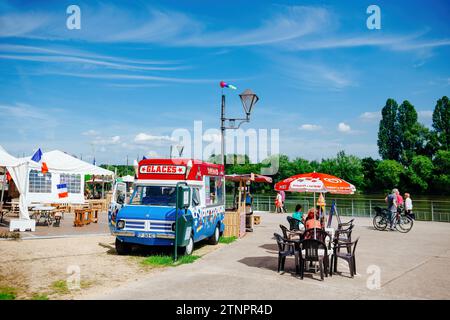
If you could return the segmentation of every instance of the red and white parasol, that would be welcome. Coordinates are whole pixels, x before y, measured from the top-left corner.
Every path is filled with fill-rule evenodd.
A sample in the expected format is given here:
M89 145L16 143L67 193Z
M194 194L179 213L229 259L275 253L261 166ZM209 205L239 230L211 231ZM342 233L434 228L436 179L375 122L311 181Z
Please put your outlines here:
M292 176L281 181L275 184L275 190L279 191L302 192L319 192L324 193L329 192L335 194L353 194L356 190L355 186L340 178L328 174L313 172L311 173L305 173Z

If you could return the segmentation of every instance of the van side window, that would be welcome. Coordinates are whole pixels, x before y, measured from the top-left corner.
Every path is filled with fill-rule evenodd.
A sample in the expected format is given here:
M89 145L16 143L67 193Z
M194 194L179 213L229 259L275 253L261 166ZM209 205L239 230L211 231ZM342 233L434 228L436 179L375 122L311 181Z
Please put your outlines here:
M197 188L192 188L192 206L194 206L194 207L199 205L200 203L200 198L199 189Z
M205 185L206 205L223 205L224 203L223 190L223 177L212 176L208 176L206 177L205 178Z

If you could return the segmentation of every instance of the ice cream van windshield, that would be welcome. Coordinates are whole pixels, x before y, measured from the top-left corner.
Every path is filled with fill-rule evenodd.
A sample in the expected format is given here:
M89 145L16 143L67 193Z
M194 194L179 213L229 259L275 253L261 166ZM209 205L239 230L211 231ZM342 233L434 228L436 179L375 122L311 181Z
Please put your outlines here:
M176 191L175 187L171 186L136 186L130 200L130 205L138 205L161 206L176 206Z

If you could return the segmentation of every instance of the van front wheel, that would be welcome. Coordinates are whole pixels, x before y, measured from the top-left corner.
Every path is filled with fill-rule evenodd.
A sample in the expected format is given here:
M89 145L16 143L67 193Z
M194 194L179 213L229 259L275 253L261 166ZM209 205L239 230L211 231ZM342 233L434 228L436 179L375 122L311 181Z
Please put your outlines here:
M194 247L194 243L193 236L192 233L189 239L188 243L183 249L183 254L186 255L191 255L193 253Z
M214 231L214 233L209 239L209 244L214 245L216 245L219 241L220 233L219 226L217 225Z
M131 248L132 250L131 244L121 241L120 240L116 238L115 243L115 248L118 255L127 255L131 253Z

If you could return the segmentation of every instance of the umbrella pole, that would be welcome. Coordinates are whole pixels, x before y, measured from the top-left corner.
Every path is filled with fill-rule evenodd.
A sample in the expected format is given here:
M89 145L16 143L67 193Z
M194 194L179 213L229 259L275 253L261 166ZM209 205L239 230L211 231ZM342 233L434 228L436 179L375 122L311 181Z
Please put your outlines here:
M313 208L314 216L313 214L314 224L314 239L316 239L316 227L315 229L316 221L316 214L315 210L316 206L315 195L316 195L314 191L313 196Z

